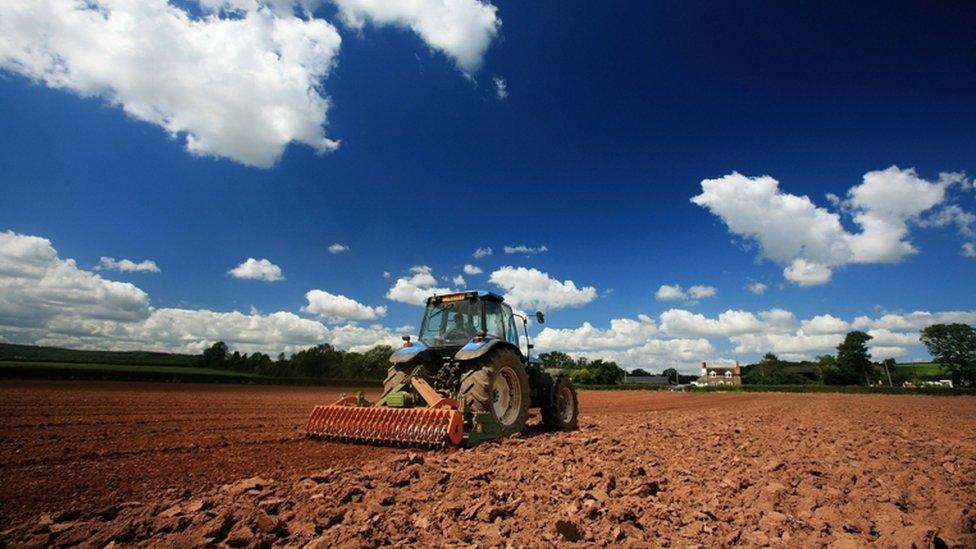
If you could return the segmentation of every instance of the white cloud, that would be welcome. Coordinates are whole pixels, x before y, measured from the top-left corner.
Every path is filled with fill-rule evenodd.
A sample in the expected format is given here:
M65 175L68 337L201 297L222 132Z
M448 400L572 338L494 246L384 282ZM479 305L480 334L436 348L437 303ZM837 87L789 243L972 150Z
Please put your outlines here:
M658 289L655 294L656 299L662 301L684 300L688 297L679 285L661 285Z
M661 285L655 293L655 299L662 301L692 300L708 298L717 295L718 291L715 287L703 285L694 285L689 288L687 292L678 284L672 285Z
M852 323L852 329L863 330L879 329L892 330L912 330L917 331L934 324L961 323L965 324L976 325L976 311L949 311L932 313L927 311L917 311L905 314L893 313L885 314L877 318L871 318L867 316L858 316Z
M851 327L846 321L828 314L823 315L818 315L808 320L804 320L801 324L801 328L805 333L816 334L847 332Z
M810 262L802 258L796 258L791 264L784 269L783 274L786 279L800 286L807 286L820 285L829 282L832 276L832 272L831 268L820 264Z
M387 311L385 306L370 307L345 296L332 294L323 290L313 289L305 294L307 305L302 307L302 311L327 319L331 322L373 320L385 316Z
M391 277L391 273L387 271L385 271L382 273L382 277L388 279Z
M492 255L493 251L491 247L484 247L482 248L478 248L473 252L472 256L478 259L486 257Z
M483 273L483 271L480 267L470 264L465 264L463 268L464 273L468 275L477 275Z
M716 287L701 285L695 285L690 287L688 291L689 296L694 299L701 299L713 297L718 293Z
M328 251L332 254L339 254L348 251L349 247L340 243L333 243L328 247Z
M548 250L547 246L543 245L536 247L532 247L524 245L518 245L516 246L505 246L503 251L507 254L523 254L532 255L547 252Z
M735 172L722 178L702 180L702 193L692 198L692 202L707 209L722 219L732 233L758 243L763 257L785 266L784 275L788 280L804 286L823 284L829 281L834 268L852 263L894 263L918 251L908 239L910 224L924 224L920 216L945 200L947 188L960 182L961 174L940 174L939 180L933 182L920 178L913 169L903 170L893 166L884 170L867 172L860 184L849 189L846 200L835 197L834 203L849 213L862 231L855 233L845 231L839 214L815 205L809 198L781 192L778 181L768 176L750 178Z
M539 349L546 349L568 351L584 351L620 349L641 345L659 332L654 320L646 315L640 315L637 320L624 318L618 319L612 319L608 330L596 328L588 322L584 322L579 328L569 329L544 328L533 341Z
M284 279L281 268L271 262L267 259L261 259L249 258L238 266L228 271L228 274L236 278L243 279L250 279L271 282L279 281Z
M548 327L542 330L533 341L538 352L558 350L577 356L584 355L588 358L612 360L627 368L641 367L653 371L659 371L673 366L684 372L695 371L700 360L714 360L716 350L707 339L668 339L658 337L659 331L653 319L645 315L641 315L636 319L611 319L609 329L598 328L587 322L577 328L561 329Z
M269 167L275 163L290 142L304 143L319 153L335 150L339 143L323 135L329 103L319 83L332 69L341 41L334 27L321 19L307 19L261 7L230 16L210 12L195 18L185 9L163 1L92 0L84 3L52 0L12 0L5 2L0 19L0 67L51 87L67 90L84 97L100 97L136 119L157 125L173 136L183 138L188 151L197 155L226 157L251 166Z
M697 337L728 336L758 331L762 329L764 325L753 313L739 310L729 310L721 313L717 319L710 319L701 314L697 314L681 309L671 309L660 314L660 328L663 333L673 336L684 337Z
M61 259L49 240L7 231L0 233L0 326L13 330L40 328L52 322L64 322L68 319L81 318L99 321L137 321L149 315L149 299L146 293L132 284L107 280L97 274L77 268L74 259Z
M749 284L747 288L750 292L756 295L763 295L767 291L768 287L766 284L757 281Z
M507 88L507 83L503 78L495 76L493 80L495 91L496 98L499 100L503 100L507 98L509 94Z
M100 263L95 268L95 270L116 270L122 272L148 272L157 273L161 271L155 262L151 260L144 260L138 263L128 259L123 259L117 260L113 258L104 256L100 258Z
M398 278L395 283L386 294L386 298L393 301L416 305L424 305L428 297L441 294L452 293L451 289L437 287L437 281L432 273L432 269L428 266L415 266L410 269L410 275Z
M596 288L589 286L578 288L572 280L561 281L551 278L548 274L532 268L505 266L491 273L488 281L506 290L505 299L512 307L528 309L544 309L549 310L567 307L577 307L594 300L597 296Z
M461 288L463 288L467 285L465 280L462 275L457 275L451 279L454 286Z
M0 231L0 341L6 341L87 349L144 350L197 353L217 341L225 341L232 348L247 352L291 352L322 343L330 343L341 349L364 350L381 343L395 345L399 336L381 326L362 327L350 325L328 328L320 322L282 311L269 314L213 311L175 308L152 309L147 293L132 284L107 280L92 272L79 269L73 259L61 259L48 239ZM384 307L372 309L379 316ZM310 306L319 302L310 298Z
M972 258L976 257L976 244L969 242L971 243L964 243L962 247L962 254L963 256Z
M346 25L355 29L362 29L367 22L377 25L394 25L412 30L432 49L442 52L453 59L458 69L470 76L482 66L484 53L502 26L495 6L475 0L332 0L338 8L339 15Z

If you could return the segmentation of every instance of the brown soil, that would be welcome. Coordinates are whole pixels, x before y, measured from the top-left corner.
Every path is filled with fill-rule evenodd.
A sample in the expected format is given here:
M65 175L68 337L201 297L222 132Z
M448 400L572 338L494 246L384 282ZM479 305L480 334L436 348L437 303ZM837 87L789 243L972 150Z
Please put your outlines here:
M5 382L0 389L0 524L12 525L0 533L0 545L92 543L194 545L219 542L232 546L252 544L370 546L392 543L505 545L578 544L729 545L787 545L976 546L976 398L855 395L721 394L694 395L644 392L581 392L581 430L569 433L544 433L534 429L522 436L468 450L427 452L302 440L299 429L312 405L335 399L340 391L319 389L73 382Z

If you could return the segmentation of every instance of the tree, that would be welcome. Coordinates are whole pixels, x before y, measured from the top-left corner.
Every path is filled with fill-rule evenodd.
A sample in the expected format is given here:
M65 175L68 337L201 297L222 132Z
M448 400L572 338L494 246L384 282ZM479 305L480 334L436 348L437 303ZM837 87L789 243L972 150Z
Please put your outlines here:
M837 365L841 370L851 372L864 379L866 385L870 385L874 372L874 366L871 360L871 356L865 344L873 337L861 331L851 331L845 337L844 341L838 346Z
M201 367L220 369L225 369L229 350L227 345L223 341L218 341L204 351L199 362Z
M635 370L630 371L628 375L631 376L642 376L646 377L651 375L650 373L640 368L633 369Z
M935 359L949 369L955 384L970 385L976 382L976 329L969 325L958 323L951 324L935 324L924 329L921 336L921 341Z
M666 368L661 374L667 377L669 381L675 384L679 384L680 380L678 371L674 368Z
M543 363L546 368L553 368L565 371L576 368L577 366L577 361L567 354L559 351L553 351L551 352L543 353L539 355L539 358Z

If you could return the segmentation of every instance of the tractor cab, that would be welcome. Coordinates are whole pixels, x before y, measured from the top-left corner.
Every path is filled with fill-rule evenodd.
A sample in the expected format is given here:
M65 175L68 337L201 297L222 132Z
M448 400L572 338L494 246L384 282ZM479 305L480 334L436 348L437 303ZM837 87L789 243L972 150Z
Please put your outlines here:
M420 341L429 348L441 349L460 348L477 338L486 339L490 338L509 342L518 349L520 345L520 339L514 314L510 306L504 303L502 296L489 292L471 291L432 297L428 298L419 334Z

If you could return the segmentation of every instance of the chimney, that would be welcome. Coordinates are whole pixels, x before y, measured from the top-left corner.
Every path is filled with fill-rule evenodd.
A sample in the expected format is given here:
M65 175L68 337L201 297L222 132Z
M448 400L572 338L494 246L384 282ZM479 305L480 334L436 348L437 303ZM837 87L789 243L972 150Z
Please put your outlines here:
M701 372L702 376L708 375L707 374L707 366L705 361L704 360L701 364Z
M741 374L740 364L738 360L736 360L734 370L734 374L738 375L742 375Z

